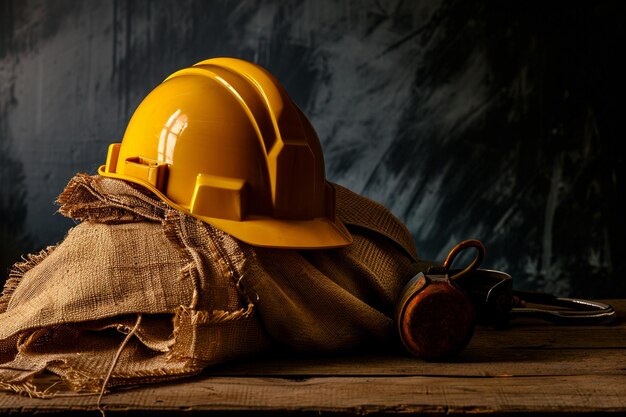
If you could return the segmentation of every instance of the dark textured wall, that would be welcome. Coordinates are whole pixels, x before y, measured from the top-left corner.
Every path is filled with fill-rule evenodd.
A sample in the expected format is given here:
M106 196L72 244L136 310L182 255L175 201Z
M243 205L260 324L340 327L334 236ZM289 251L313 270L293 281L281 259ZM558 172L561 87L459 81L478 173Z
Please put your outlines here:
M380 1L334 0L285 1L63 0L50 1L0 0L0 265L2 272L21 254L61 240L72 223L55 213L54 199L75 172L93 173L104 160L108 143L119 141L131 114L142 98L171 72L212 56L237 56L254 61L272 70L312 121L322 141L328 178L383 203L408 225L423 257L442 260L455 242L470 237L483 239L488 251L484 266L510 271L519 287L587 297L625 297L624 157L617 147L622 136L623 98L619 93L625 73L619 65L625 42L623 2Z

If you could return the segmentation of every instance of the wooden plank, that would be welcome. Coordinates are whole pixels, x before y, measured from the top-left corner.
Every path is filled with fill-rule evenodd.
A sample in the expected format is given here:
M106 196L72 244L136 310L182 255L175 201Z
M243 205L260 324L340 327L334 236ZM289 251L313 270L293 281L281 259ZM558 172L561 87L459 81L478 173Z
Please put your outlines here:
M217 414L229 411L248 412L299 412L362 414L429 413L434 414L457 413L549 413L626 412L626 379L622 376L559 376L557 377L493 378L386 377L329 377L298 380L279 378L234 378L210 377L197 380L181 389L174 389L168 385L147 387L139 390L115 393L105 397L102 404L106 410L140 411L144 410L177 412L184 410L185 414L196 412L213 412ZM7 413L17 411L24 413L51 412L62 410L80 411L95 410L96 396L70 397L41 400L2 395L0 399L0 409Z
M543 415L551 412L577 414L605 412L626 413L626 300L612 303L620 313L618 320L609 326L566 327L540 323L529 325L516 324L505 331L479 328L470 345L453 363L428 363L409 356L400 350L389 352L352 353L341 356L286 358L272 358L243 361L207 369L203 375L188 380L112 393L104 397L103 403L108 410L186 415L196 413L224 414L274 414L300 412L311 414L324 413L352 415L373 413L387 415L398 413L453 414L480 414L533 413ZM27 413L58 412L79 414L95 409L97 397L93 395L60 397L45 400L31 399L0 392L0 414L15 412Z
M580 326L555 325L544 321L524 319L512 320L510 329L502 330L496 330L485 327L478 327L469 348L505 348L528 349L534 348L549 349L575 348L582 349L600 348L605 349L626 349L626 300L619 300L602 300L613 306L617 312L617 317L613 322L602 325Z
M514 322L510 328L505 330L496 330L484 327L478 327L470 344L453 363L430 363L408 356L402 349L391 353L352 353L342 356L287 358L283 355L278 358L268 358L243 361L208 369L206 374L225 376L276 376L285 375L305 377L327 375L350 375L461 376L490 376L507 375L518 376L612 374L623 376L626 372L626 300L607 300L618 312L618 317L612 324L591 326L559 326L539 321Z
M505 349L485 349L481 350L468 350L451 363L430 363L403 354L391 355L382 353L374 354L363 354L340 357L301 358L297 359L289 358L244 361L225 366L207 369L204 374L208 376L286 376L290 378L334 375L343 376L462 376L470 377L491 376L618 375L626 375L626 350L612 349L571 349L555 350L529 349L525 350Z
M481 348L485 347L498 348L531 349L535 348L548 349L591 349L595 348L608 349L626 349L626 326L622 325L594 326L535 326L513 327L506 330L478 329L475 334L469 347Z

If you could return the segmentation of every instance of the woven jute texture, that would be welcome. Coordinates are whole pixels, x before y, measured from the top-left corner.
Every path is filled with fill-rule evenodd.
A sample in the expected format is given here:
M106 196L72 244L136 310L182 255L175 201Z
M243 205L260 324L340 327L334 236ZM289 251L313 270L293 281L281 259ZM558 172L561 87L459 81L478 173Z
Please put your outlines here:
M214 364L279 348L299 352L330 352L350 349L365 345L390 343L394 339L393 310L401 288L416 271L426 269L428 262L419 262L413 242L405 226L384 207L335 184L337 213L353 234L354 244L342 249L301 251L252 247L207 224L171 208L141 188L119 180L78 173L59 197L60 213L79 222L58 245L28 256L12 268L0 300L0 388L40 396L49 395L37 377L45 371L58 375L68 388L78 392L94 392L119 386L163 381L193 375Z

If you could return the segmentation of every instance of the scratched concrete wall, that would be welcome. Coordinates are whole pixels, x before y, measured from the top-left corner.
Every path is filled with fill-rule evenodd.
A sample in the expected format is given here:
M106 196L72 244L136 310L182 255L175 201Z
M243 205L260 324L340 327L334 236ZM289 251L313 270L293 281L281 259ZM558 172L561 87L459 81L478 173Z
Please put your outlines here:
M617 149L623 105L615 90L625 77L618 64L624 42L624 8L621 2L498 2L362 0L255 1L93 0L0 0L0 242L2 271L21 254L60 241L73 223L55 213L54 199L75 172L93 173L105 158L107 145L122 138L126 123L141 99L169 73L208 57L234 56L252 60L271 69L310 118L322 139L328 178L385 204L410 227L422 257L441 260L455 242L469 237L483 239L489 251L483 265L511 272L518 287L552 291L562 295L604 297L625 296L624 262L624 158Z

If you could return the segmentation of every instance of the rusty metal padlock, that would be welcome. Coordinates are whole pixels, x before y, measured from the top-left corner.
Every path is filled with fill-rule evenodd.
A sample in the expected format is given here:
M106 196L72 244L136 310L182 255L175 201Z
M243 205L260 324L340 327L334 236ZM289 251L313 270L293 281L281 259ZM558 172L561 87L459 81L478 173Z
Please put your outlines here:
M485 249L480 241L471 239L460 242L452 249L441 267L431 267L425 274L420 272L409 281L402 291L396 310L396 322L398 331L403 344L410 353L425 360L432 361L444 361L453 358L467 346L473 334L476 318L476 312L470 297L453 281L463 275L477 268L484 257ZM456 256L462 251L473 246L477 251L477 255L469 265L451 276L449 274L450 268Z

